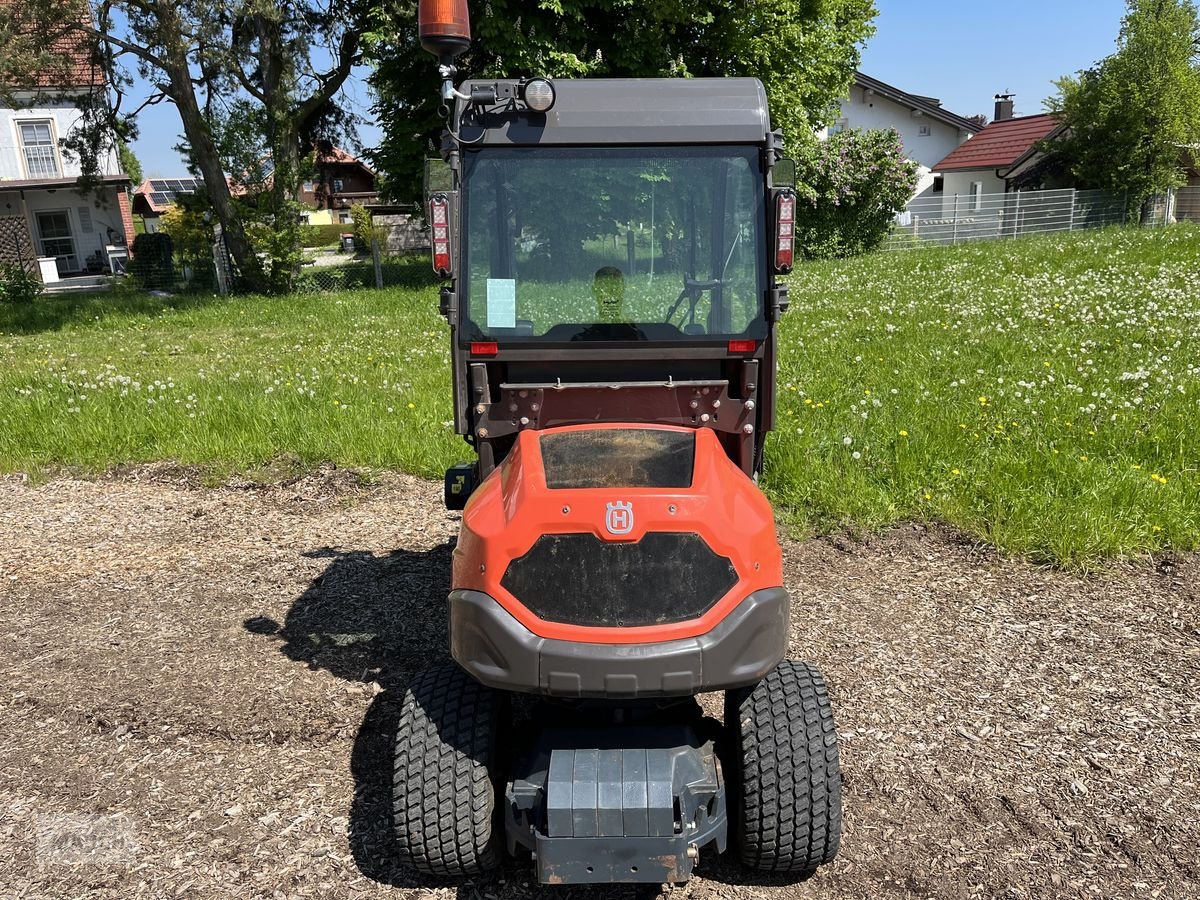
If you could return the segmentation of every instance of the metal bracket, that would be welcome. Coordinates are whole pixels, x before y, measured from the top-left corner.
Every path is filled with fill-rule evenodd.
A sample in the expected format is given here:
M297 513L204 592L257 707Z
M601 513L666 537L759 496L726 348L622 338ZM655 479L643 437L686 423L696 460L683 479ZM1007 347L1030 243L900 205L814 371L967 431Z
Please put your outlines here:
M669 424L711 429L728 433L753 434L757 401L757 384L747 391L744 383L742 398L731 397L728 381L668 381L664 382L501 384L499 402L491 403L477 389L473 404L477 438L488 439L508 435L527 429L539 429L598 421ZM755 374L758 363L752 361Z
M788 297L789 289L787 283L779 283L769 292L768 317L771 322L778 322L791 306Z
M454 322L457 316L457 294L448 285L441 288L439 296L439 311L449 322Z

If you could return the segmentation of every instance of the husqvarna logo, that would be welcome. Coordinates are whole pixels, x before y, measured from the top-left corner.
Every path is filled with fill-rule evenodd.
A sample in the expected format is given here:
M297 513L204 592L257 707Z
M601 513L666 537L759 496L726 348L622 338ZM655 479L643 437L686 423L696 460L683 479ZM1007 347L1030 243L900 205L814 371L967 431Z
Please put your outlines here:
M614 535L625 535L632 531L634 524L633 506L631 502L613 501L606 504L606 518L605 522L607 531Z

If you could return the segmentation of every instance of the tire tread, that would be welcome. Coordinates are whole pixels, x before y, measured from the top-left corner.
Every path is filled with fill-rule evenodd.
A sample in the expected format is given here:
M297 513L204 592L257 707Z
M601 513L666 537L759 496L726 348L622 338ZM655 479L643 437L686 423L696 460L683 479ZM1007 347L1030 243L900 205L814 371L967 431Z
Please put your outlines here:
M455 663L445 663L414 676L405 692L396 736L393 777L393 825L400 858L423 874L452 878L482 873L497 866L501 860L495 826L496 796L490 769L494 757L499 704L495 693L470 677Z

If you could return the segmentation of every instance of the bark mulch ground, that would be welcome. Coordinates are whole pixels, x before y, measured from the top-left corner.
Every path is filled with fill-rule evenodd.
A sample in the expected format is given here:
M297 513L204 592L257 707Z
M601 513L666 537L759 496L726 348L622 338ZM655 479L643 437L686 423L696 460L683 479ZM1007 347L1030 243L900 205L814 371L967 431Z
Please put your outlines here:
M440 507L438 485L397 476L369 485L331 468L286 485L206 487L189 471L151 466L96 481L57 480L34 488L15 476L0 484L0 897L398 897L432 895L501 900L539 892L522 865L460 887L428 883L394 862L388 846L388 760L398 692L411 674L446 654L444 600L457 518ZM1198 897L1200 891L1200 561L1194 556L1084 576L1033 568L938 528L907 525L862 542L843 538L785 543L794 653L825 669L842 737L846 801L845 839L839 860L805 884L755 883L730 862L709 858L678 898ZM588 897L624 896L624 888L575 892Z

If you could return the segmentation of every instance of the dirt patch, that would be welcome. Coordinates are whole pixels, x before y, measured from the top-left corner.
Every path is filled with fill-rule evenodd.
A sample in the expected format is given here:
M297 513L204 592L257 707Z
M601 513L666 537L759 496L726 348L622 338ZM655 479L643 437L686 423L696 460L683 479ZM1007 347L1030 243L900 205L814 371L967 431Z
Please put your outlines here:
M366 485L333 469L272 486L205 488L192 472L130 470L101 481L58 480L35 487L14 476L0 479L0 670L7 690L0 704L0 886L21 897L362 897L452 895L497 900L536 892L523 866L457 888L425 882L393 861L387 843L387 759L397 691L410 675L446 653L444 602L457 517L441 508L439 485L394 475ZM1087 577L1032 568L944 531L906 525L869 540L830 539L786 544L788 586L794 597L792 652L823 667L832 685L846 772L846 835L839 861L803 885L754 884L733 865L709 858L679 897L1194 897L1200 894L1200 567L1194 555ZM609 888L579 893L593 897L626 895Z

